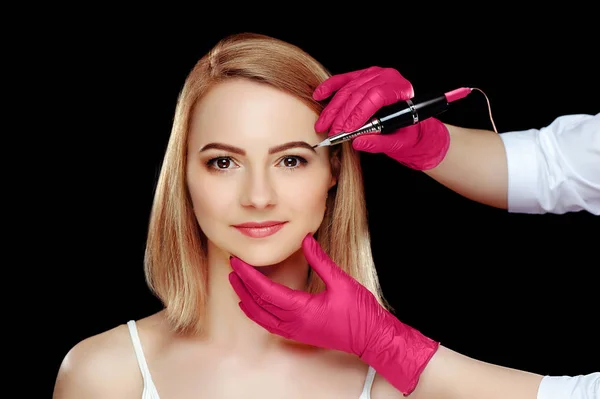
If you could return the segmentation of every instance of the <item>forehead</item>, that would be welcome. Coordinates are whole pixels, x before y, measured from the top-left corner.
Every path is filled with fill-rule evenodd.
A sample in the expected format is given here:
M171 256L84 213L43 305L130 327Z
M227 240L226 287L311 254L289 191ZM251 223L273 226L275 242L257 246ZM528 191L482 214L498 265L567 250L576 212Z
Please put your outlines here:
M198 143L211 141L242 142L247 139L268 141L272 143L275 138L277 142L288 139L293 140L309 140L314 141L319 138L313 127L319 116L300 100L289 94L268 85L243 79L232 80L217 84L197 103L192 112L191 123L190 139Z

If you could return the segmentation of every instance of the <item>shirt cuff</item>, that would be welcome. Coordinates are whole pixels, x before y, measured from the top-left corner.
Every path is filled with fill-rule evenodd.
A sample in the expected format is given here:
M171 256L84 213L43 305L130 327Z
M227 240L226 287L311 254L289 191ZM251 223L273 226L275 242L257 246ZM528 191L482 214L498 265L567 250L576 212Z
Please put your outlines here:
M538 390L537 399L598 399L600 396L600 372L571 377L569 376L545 376L541 381Z
M537 146L536 142L539 131L535 129L520 131L499 134L504 144L507 159L508 175L508 211L514 213L534 213L539 214L544 212L539 203L538 195L539 175L537 155Z

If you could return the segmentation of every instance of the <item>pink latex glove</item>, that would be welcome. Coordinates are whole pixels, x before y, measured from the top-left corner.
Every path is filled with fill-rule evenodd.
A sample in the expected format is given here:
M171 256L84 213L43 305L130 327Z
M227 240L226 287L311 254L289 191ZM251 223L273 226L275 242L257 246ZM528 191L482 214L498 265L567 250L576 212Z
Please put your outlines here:
M415 329L402 323L394 316L380 305L373 294L335 264L309 233L302 242L302 249L311 268L325 282L326 290L317 294L294 290L274 282L254 268L234 256L229 260L234 271L229 274L230 283L241 300L239 306L249 318L273 334L314 346L355 354L372 367L405 395L410 394L416 386L421 373L437 349L439 344L423 335Z
M325 99L337 92L322 112L315 124L315 131L320 132L328 131L328 136L344 131L349 132L357 129L366 123L384 106L412 98L414 94L412 84L393 68L374 67L332 76L317 87L312 95L317 102ZM371 153L383 153L404 165L416 170L428 170L438 165L446 155L450 144L450 138L447 128L436 118L429 118L417 124L400 129L393 133L385 135L373 134L360 136L353 139L352 144L354 149Z

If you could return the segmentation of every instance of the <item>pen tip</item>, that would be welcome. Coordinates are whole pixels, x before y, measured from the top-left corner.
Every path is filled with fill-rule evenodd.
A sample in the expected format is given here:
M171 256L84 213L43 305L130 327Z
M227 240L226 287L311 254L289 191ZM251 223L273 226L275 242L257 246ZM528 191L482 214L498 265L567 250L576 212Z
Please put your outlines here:
M330 140L325 140L317 144L312 147L313 149L324 146L328 145L329 141Z

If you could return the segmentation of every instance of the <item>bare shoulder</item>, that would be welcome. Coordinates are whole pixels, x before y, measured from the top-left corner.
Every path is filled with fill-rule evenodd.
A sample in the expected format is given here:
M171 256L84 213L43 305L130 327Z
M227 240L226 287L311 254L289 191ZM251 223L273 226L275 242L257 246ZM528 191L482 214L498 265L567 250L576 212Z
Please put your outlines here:
M142 382L134 350L127 325L123 324L109 330L82 340L72 347L65 356L60 366L55 384L53 398L58 399L83 398L119 398L141 396Z

